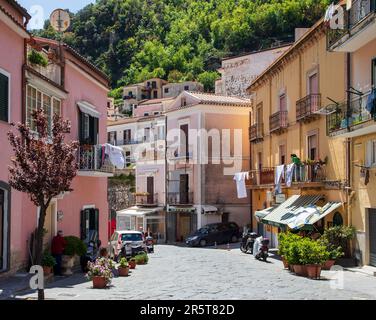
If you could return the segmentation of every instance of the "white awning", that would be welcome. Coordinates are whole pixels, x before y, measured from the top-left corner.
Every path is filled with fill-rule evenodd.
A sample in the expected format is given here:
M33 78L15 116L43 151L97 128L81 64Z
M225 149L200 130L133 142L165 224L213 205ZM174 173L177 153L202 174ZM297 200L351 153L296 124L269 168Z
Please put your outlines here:
M202 208L203 212L206 213L216 213L218 212L218 208L217 208L213 206L207 205L203 205Z
M98 118L100 117L101 113L96 110L95 106L85 101L78 101L77 104L81 112L85 113L93 117Z
M160 211L163 210L163 207L147 208L143 208L135 206L122 210L118 211L115 213L119 216L146 216L144 215L155 213Z

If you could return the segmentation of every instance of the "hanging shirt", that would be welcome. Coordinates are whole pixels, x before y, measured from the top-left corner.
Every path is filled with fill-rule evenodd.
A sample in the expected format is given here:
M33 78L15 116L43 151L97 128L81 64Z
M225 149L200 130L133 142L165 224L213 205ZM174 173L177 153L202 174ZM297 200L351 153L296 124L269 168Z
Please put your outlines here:
M239 172L241 173L236 173L233 179L236 181L237 191L237 195L239 199L242 198L246 198L247 196L247 194L245 182L246 179L249 179L249 173L247 172Z
M281 181L284 173L284 165L281 165L276 167L275 176L275 188L276 194L282 193L281 185Z
M293 174L295 165L294 163L287 165L286 170L286 185L287 187L291 187Z
M105 152L109 157L109 159L112 165L113 165L118 169L124 169L125 165L125 160L123 152L123 149L119 147L117 147L107 143L106 145L105 143Z

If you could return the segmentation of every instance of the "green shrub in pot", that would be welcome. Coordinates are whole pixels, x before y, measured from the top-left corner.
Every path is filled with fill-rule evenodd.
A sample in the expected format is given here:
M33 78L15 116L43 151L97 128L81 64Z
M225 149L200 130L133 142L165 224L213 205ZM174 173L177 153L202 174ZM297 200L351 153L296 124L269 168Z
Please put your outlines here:
M77 255L80 256L84 255L87 251L87 248L85 244L82 240L77 237L73 236L67 236L63 238L66 240L66 245L64 251L64 255L71 256Z

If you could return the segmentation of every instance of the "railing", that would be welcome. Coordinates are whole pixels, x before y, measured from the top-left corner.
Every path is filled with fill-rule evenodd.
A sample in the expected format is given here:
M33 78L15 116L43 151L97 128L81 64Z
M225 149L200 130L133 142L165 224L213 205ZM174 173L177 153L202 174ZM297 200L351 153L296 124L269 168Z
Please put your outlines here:
M193 192L188 192L182 191L184 192L170 192L169 191L167 200L168 204L174 205L181 204L193 204L194 194Z
M270 131L271 133L277 131L287 128L288 124L287 117L287 111L278 111L270 116L269 119L269 123Z
M364 123L372 119L372 115L367 109L367 103L369 99L371 92L351 100L348 107L346 101L338 104L335 112L331 114L327 115L327 134L329 135L342 130L349 129L347 130L356 129L357 125ZM376 103L375 99L372 103Z
M376 12L376 0L353 0L351 9L348 12L346 9L346 5L342 6L344 15L344 29L330 29L330 26L327 30L327 48L329 49L333 47L340 39L346 35L350 35L352 30L357 27L361 25L364 20L371 14Z
M158 203L158 193L153 194L149 194L145 193L147 194L135 194L136 201L136 205L157 205Z
M44 66L31 63L28 58L27 61L27 65L42 75L55 83L59 85L62 85L61 76L61 66L55 63L50 60L47 53L43 51L37 51L38 53L44 57L48 61L48 65L44 67ZM33 50L32 48L28 46L28 54Z
M293 170L292 178L291 183L301 183L322 182L326 180L326 176L325 167L316 162L312 164L308 164L296 165ZM275 185L275 167L267 167L260 170L253 170L249 172L250 176L249 180L246 181L246 185L251 186ZM285 166L283 175L281 181L282 185L286 183L286 166Z
M108 158L103 156L104 149L103 151L102 145L83 145L78 148L77 154L78 153L77 159L78 165L78 170L83 171L92 171L108 173L114 173L115 167L109 162Z
M308 119L314 116L316 111L320 110L321 104L321 94L310 94L305 97L301 99L296 102L296 120L298 121Z
M135 139L119 139L118 138L117 143L118 146L123 145L131 145L143 143L139 140Z
M263 123L256 123L249 128L249 137L251 142L252 142L264 139L263 138L264 132L264 128Z

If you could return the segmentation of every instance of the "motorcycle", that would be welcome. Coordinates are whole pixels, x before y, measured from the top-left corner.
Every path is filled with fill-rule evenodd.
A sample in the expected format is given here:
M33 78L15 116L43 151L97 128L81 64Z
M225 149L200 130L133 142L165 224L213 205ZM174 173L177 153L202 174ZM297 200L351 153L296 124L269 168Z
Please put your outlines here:
M253 252L256 252L255 257L257 260L261 260L262 259L265 263L267 260L269 248L269 239L267 238L259 237L261 238L257 238L255 242L255 247L259 247Z
M244 253L248 253L249 250L252 255L253 253L253 248L255 240L258 236L257 233L253 232L252 232L249 230L246 231L248 232L243 233L242 239L240 245L240 250Z
M154 253L154 244L153 237L151 236L147 236L145 240L146 247L147 251L147 253Z
M93 262L98 258L99 252L98 248L99 249L101 245L101 241L99 239L96 243L94 240L90 240L87 246L87 250L86 254L80 257L80 263L82 272L86 273L87 271L88 273L88 262Z

